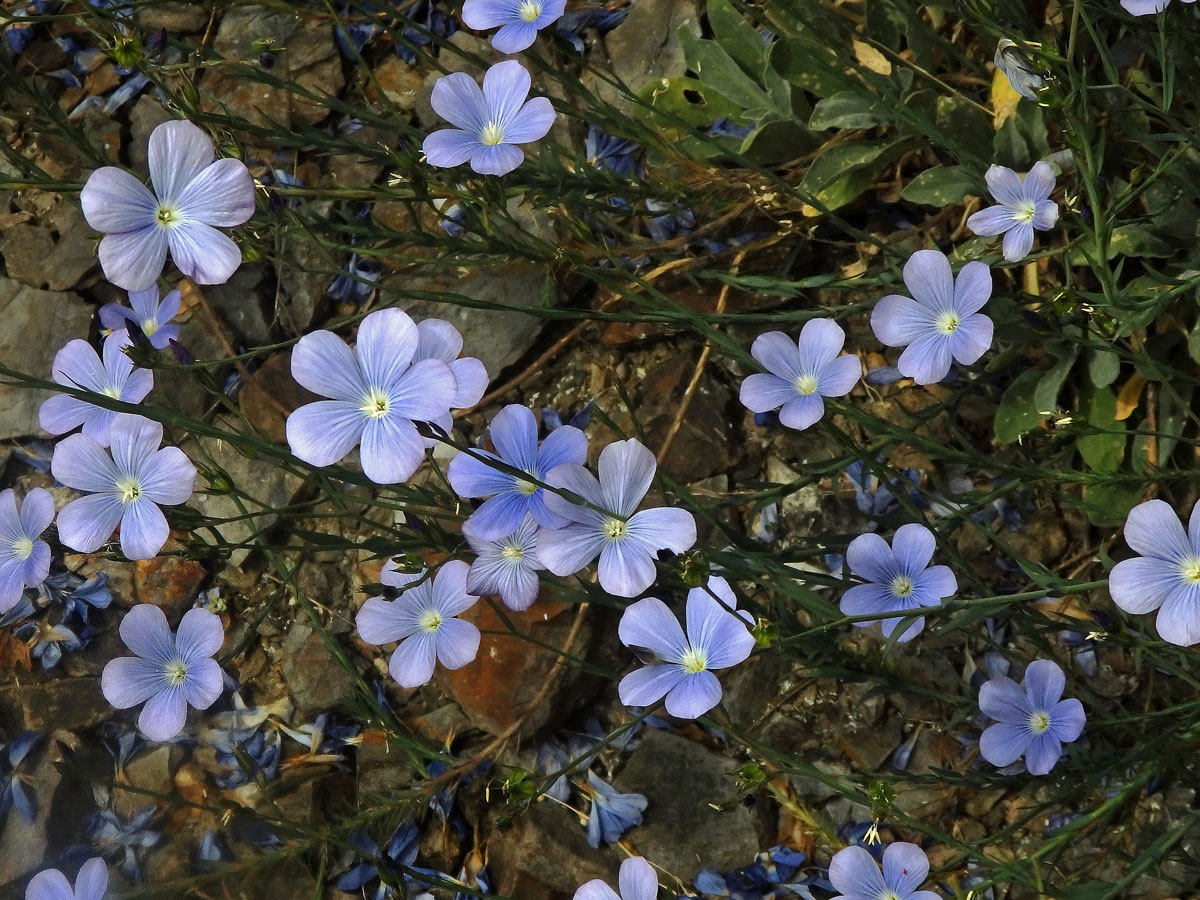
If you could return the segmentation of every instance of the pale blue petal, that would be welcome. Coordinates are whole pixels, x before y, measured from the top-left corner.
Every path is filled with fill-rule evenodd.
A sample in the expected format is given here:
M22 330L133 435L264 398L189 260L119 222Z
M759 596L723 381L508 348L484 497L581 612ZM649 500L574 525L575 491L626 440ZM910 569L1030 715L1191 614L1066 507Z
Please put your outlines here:
M915 301L933 311L939 313L953 308L954 284L953 274L947 257L938 250L919 250L912 254L904 267L903 274L904 281Z
M913 342L901 355L896 365L904 376L913 378L920 385L935 384L949 373L952 357L948 336L934 333L924 335Z
M888 347L905 347L921 337L930 334L934 327L934 315L927 309L909 297L893 294L884 297L877 302L872 310L871 321L872 330L879 341Z
M623 613L618 626L618 636L625 646L650 650L663 661L678 662L688 650L688 642L676 617L662 601L649 596L630 604Z
M976 235L985 236L990 236L1004 233L1016 225L1016 221L1010 209L1001 205L997 205L980 210L969 217L966 222L967 227Z
M389 663L389 672L397 683L406 688L415 688L427 683L432 677L436 663L436 643L434 634L427 631L420 631L405 639L391 656Z
M886 885L902 898L906 898L924 882L928 874L929 866L926 854L917 845L906 842L894 842L884 850L882 865L883 877Z
M1015 224L1004 236L1002 243L1002 251L1005 259L1010 262L1017 262L1023 259L1028 255L1032 248L1034 237L1034 232L1032 222L1024 221Z
M948 344L950 353L956 361L963 365L972 365L991 347L994 327L991 318L982 314L976 314L963 319L950 337Z
M685 674L681 681L666 694L666 711L674 717L693 719L705 714L719 703L722 695L720 683L711 671L702 671L694 674Z
M517 168L524 159L524 153L519 147L509 144L481 145L474 153L471 158L471 168L477 173L497 176L506 174Z
M98 493L85 496L68 503L59 513L58 522L59 537L63 544L77 551L87 553L93 552L105 543L121 521L124 509L119 499L111 494Z
M1020 726L1004 723L999 723L990 726L982 733L979 744L981 757L993 765L1002 768L1012 764L1024 754L1033 737L1027 726Z
M183 691L178 687L168 687L150 698L139 716L138 725L141 731L152 741L166 741L181 733L186 722L187 706Z
M477 655L481 637L480 631L474 624L455 618L450 618L443 621L437 630L437 656L442 665L448 670L457 670L473 661Z
M146 289L153 285L163 270L167 253L168 243L166 232L152 223L136 230L109 233L100 242L99 257L105 278L117 286L129 291Z
M320 467L331 465L344 458L359 442L366 424L366 416L356 405L342 401L330 400L311 403L300 407L291 413L286 422L286 435L292 455L312 465Z
M824 402L820 394L814 393L805 395L796 395L780 408L779 417L781 424L786 427L798 430L804 430L819 421L825 411Z
M165 544L169 536L169 527L164 515L157 505L143 498L126 505L121 519L120 542L122 551L129 560L151 559L156 556Z
M1033 709L1040 711L1048 711L1059 702L1065 687L1065 676L1061 668L1051 660L1035 660L1027 666L1022 686Z
M774 374L756 373L748 376L742 383L739 396L740 403L752 412L763 413L777 409L798 396L794 384L783 380Z
M389 414L381 417L366 419L361 436L360 460L364 474L376 484L392 484L406 481L419 468L425 457L425 446L417 430L411 421L398 415Z
M1151 500L1135 506L1129 513L1124 528L1124 535L1129 546L1139 555L1175 561L1182 561L1192 556L1194 552L1186 537L1182 524L1172 507L1162 500Z
M646 547L640 543L628 540L606 542L600 553L598 568L598 577L601 587L608 593L621 597L634 597L651 586L656 578L656 567Z
M1062 755L1062 744L1050 730L1032 737L1026 750L1025 761L1027 771L1032 775L1038 776L1048 774Z
M622 704L629 707L644 707L653 705L681 683L687 674L678 665L651 665L633 671L623 677L619 684L618 691Z
M225 284L242 263L241 251L236 243L225 234L206 224L189 221L167 230L166 234L173 260L181 272L197 284Z
M1005 677L990 679L981 686L979 694L979 707L984 714L999 722L1027 727L1034 710L1025 691L1018 686L1012 679Z

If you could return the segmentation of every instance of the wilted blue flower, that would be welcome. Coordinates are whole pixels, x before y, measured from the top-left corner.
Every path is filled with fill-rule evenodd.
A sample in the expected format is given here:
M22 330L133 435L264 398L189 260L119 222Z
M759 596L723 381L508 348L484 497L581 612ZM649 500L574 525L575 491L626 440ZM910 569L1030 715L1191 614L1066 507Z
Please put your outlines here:
M641 179L641 170L637 160L642 148L635 142L629 139L610 136L602 132L594 125L589 123L585 144L586 159L597 169L605 168L620 176Z
M134 322L155 349L165 349L171 341L179 338L180 327L170 321L179 313L181 305L181 294L179 290L171 290L159 301L159 286L155 283L148 290L129 292L129 298L132 310L116 303L107 303L99 309L100 324L113 332L126 328L126 322Z
M18 511L14 490L10 488L0 491L0 614L7 612L21 600L25 588L34 588L41 584L49 574L50 556L49 545L39 538L54 518L54 502L49 492L41 488L33 488L26 494Z
M134 72L125 79L122 83L107 99L101 108L104 114L110 116L132 100L146 88L150 83L149 77L142 72ZM203 207L205 213L209 212L211 207ZM175 262L179 265L178 257ZM180 264L181 271L185 271ZM248 213L245 218L250 218ZM240 222L229 224L241 224ZM152 180L154 174L152 169ZM177 255L173 253L173 257Z
M1037 91L1043 87L1044 81L1043 77L1034 71L1029 60L1013 41L1006 39L1000 39L994 58L994 65L1004 73L1015 92L1026 99L1037 100Z
M527 610L538 597L540 584L537 572L546 568L537 555L537 525L528 514L519 527L511 534L496 540L485 540L479 537L470 520L463 523L461 532L476 555L470 567L467 580L467 591L478 596L499 596L504 605L515 611Z
M904 281L914 298L893 294L880 299L872 311L871 324L876 337L886 346L906 348L898 360L899 372L921 384L934 384L946 376L953 360L966 366L975 362L992 346L993 324L990 318L978 312L988 301L992 287L991 273L986 264L974 260L964 265L955 281L948 258L937 250L922 250L914 253L904 267Z
M146 703L138 719L139 729L153 741L166 741L183 731L188 706L202 711L213 704L224 688L220 665L212 657L222 648L224 629L219 617L205 610L192 608L183 615L176 634L172 634L163 611L153 604L143 603L135 606L122 619L119 629L123 641L136 655L132 657L119 657L107 663L102 673L101 686L105 699L119 710Z
M740 141L745 139L754 129L755 125L739 125L727 118L720 118L711 123L708 129L709 134L720 137L730 137Z
M573 900L654 900L658 893L658 878L652 866L643 857L629 857L622 861L618 878L620 895L601 879L593 879L580 886L573 895Z
M13 808L26 822L33 822L36 817L36 799L25 787L25 779L18 770L32 748L42 739L38 732L27 730L6 744L0 744L0 823L2 823L9 809Z
M568 416L564 423L563 419L564 414L551 407L541 407L540 416L542 426L548 431L553 431L566 425L583 430L590 424L595 403L594 399L589 401L574 413Z
M217 864L230 861L234 858L233 854L221 833L214 829L208 829L203 834L195 853L196 865L204 872Z
M1007 677L990 680L980 689L979 702L981 711L997 722L984 731L980 739L980 753L988 762L1001 767L1011 765L1024 754L1027 771L1034 775L1048 774L1062 754L1062 744L1077 740L1085 724L1085 713L1079 700L1073 698L1061 700L1066 679L1060 667L1051 660L1036 660L1028 665L1021 687Z
M483 460L496 460L521 471L536 481L544 481L551 470L566 463L581 465L587 456L587 437L578 429L568 426L554 430L539 446L537 421L532 411L521 405L513 404L504 407L489 423L489 435L496 452L476 451L458 453L447 467L447 477L457 494L464 497L490 497L467 519L477 538L489 541L499 540L517 531L527 515L531 515L538 525L551 529L565 527L569 520L547 508L545 490L537 484L496 468Z
M403 881L406 887L415 886L423 888L441 878L440 873L413 865L418 854L420 834L412 823L403 823L395 831L382 852L374 841L364 832L357 830L349 834L349 841L356 849L356 853L344 853L342 866L346 868L336 879L335 886L338 890L359 894L372 900L383 900L394 895L394 889L380 881L380 872L386 873L394 881ZM421 880L403 869L413 870L433 876L429 881ZM378 881L374 891L368 893L364 888ZM364 861L354 863L356 857Z
M63 854L70 859L94 852L109 862L119 858L118 869L124 877L133 882L142 882L140 861L141 851L156 847L164 841L162 833L149 828L157 812L157 806L149 805L136 812L126 824L117 814L109 810L99 810L90 817L85 827L85 835L89 845L74 845Z
M94 575L85 582L73 573L65 572L51 576L39 587L39 591L48 601L55 600L62 603L64 620L74 617L88 624L91 609L107 609L112 601L112 594L108 586L108 574L102 572Z
M896 530L891 547L880 535L869 533L856 537L847 547L846 560L851 572L869 582L849 588L841 599L841 612L847 616L857 616L940 605L942 600L953 595L958 587L953 571L942 565L928 567L937 545L932 532L921 524L909 523ZM924 628L924 616L919 616L897 640L908 642ZM896 616L879 620L885 637L889 637L904 617ZM859 627L873 625L873 620L853 623Z
M376 645L401 642L390 658L389 671L400 686L411 688L424 684L432 678L437 660L449 670L460 669L475 659L480 641L480 630L472 623L455 618L476 603L478 597L467 593L467 563L453 559L443 564L432 578L423 578L424 574L401 574L393 560L384 564L380 578L382 584L405 590L397 599L369 598L358 611L355 621L360 637L364 642Z
M539 30L560 18L565 10L566 0L466 0L461 11L462 20L468 27L476 30L499 29L492 37L492 46L501 53L512 54L526 49L533 44Z
M135 729L126 727L111 721L106 721L101 725L102 737L102 744L114 761L114 772L118 775L124 771L126 766L147 746L147 740Z
M663 213L648 217L645 223L647 233L652 240L659 242L670 240L676 237L689 234L695 227L695 218L690 209L674 210L671 204L650 198L645 201L645 209L651 213Z
M343 268L343 273L337 276L325 293L328 298L341 302L349 301L361 305L370 299L383 272L381 264L372 258L351 254L350 259Z
M1023 178L1011 169L997 165L991 165L984 175L991 193L999 204L979 211L968 218L966 224L975 234L986 236L1004 234L1002 245L1004 258L1013 263L1024 258L1032 248L1035 230L1046 231L1053 228L1058 218L1058 205L1048 199L1055 186L1054 171L1048 163L1039 160Z
M32 658L40 660L43 670L48 670L58 665L64 653L82 650L90 642L93 632L91 628L85 628L77 634L74 630L62 623L52 625L47 622L27 622L14 629L14 636L30 645Z
M74 887L70 883L64 874L56 869L45 870L36 874L27 885L25 896L26 900L102 900L108 885L108 871L103 858L96 857L86 861L79 870Z
M864 380L869 384L876 386L882 386L894 383L904 377L896 366L882 366L868 370Z
M1109 575L1109 590L1114 603L1126 612L1137 615L1159 610L1156 620L1157 631L1163 640L1182 646L1190 646L1200 641L1200 500L1193 506L1186 535L1174 510L1163 500L1152 500L1135 506L1129 513L1124 528L1125 541L1138 556L1117 563Z
M816 900L809 887L816 885L827 887L819 876L810 876L800 879L795 878L806 859L806 855L782 845L776 845L758 854L751 864L740 869L729 871L722 875L711 868L700 869L693 881L696 890L707 896L727 897L731 900L781 900L797 896L812 900Z
M227 771L218 773L214 779L218 786L227 789L232 789L256 779L270 781L278 775L281 750L281 738L279 732L273 730L267 733L258 731L236 744L249 764L249 773L243 767L243 762L233 750L219 749L214 758L219 765L227 767Z
M52 463L53 476L67 486L86 493L83 497L69 502L58 514L58 530L62 543L85 554L96 551L119 525L121 550L131 560L154 558L169 537L169 526L159 506L185 503L191 497L196 469L178 447L161 447L163 425L138 416L118 413L110 428L111 454L87 434L72 434L56 446Z
M331 764L340 768L345 761L345 748L360 743L361 727L355 724L339 724L333 715L328 713L321 713L310 723L303 724L295 728L279 725L280 731L307 748L307 753L297 757L289 757L286 764Z
M6 26L5 31L6 38L14 54L18 55L22 53L33 36L34 23L22 23L18 21L14 21ZM51 11L52 7L57 5L57 0L30 0L23 5L14 10L11 16L13 20L43 15Z
M892 479L885 485L868 469L862 460L855 460L846 466L844 470L854 490L856 508L861 512L873 518L883 515L897 502L895 493L906 490L910 495L915 493L915 486L919 484L920 474L916 469L905 469L901 478Z
M686 608L687 636L676 618L662 601L652 597L639 600L625 609L619 624L618 632L621 642L632 649L647 665L626 675L619 684L619 695L623 705L637 707L650 706L665 696L667 713L682 718L695 718L714 708L722 696L721 685L712 671L733 666L747 659L756 642L749 630L754 618L746 611L737 611L737 599L724 577L709 577L707 588L697 587L689 590Z
M89 226L105 234L98 253L106 279L129 291L148 291L162 271L168 248L179 270L197 284L224 284L241 263L241 251L235 243L216 228L240 225L250 218L255 208L253 179L242 161L230 158L213 161L213 143L207 134L188 121L178 120L158 125L149 138L148 158L154 194L125 170L107 165L91 173L79 198Z
M335 464L361 443L360 457L364 474L379 485L406 481L424 461L425 444L413 421L435 421L449 410L459 389L454 373L444 362L436 359L414 360L420 340L420 330L407 314L394 308L372 312L360 322L356 346L352 350L333 333L321 329L305 335L295 346L291 360L292 377L304 387L318 395L333 398L303 405L289 415L285 428L292 453L314 467Z
M615 844L628 829L641 824L642 814L648 804L646 797L638 793L623 794L602 780L589 770L587 774L588 784L584 789L591 802L591 809L587 823L587 839L590 847L598 848L602 842L608 844Z
M153 387L153 374L148 370L135 368L123 349L133 343L123 328L109 334L103 345L103 360L86 340L71 340L56 353L51 374L55 382L67 387L88 391L128 403L139 403ZM116 412L103 408L71 395L56 393L43 402L39 410L39 424L43 430L56 435L63 434L82 425L82 433L92 438L104 448L110 444L110 431Z
M479 174L502 175L518 168L525 156L518 145L533 142L545 136L553 123L556 115L550 101L542 96L526 100L532 82L528 71L515 60L506 60L490 67L484 75L482 92L472 77L461 71L439 78L434 87L430 100L433 110L456 127L432 132L424 140L423 151L430 164L441 167L454 167L470 160L472 169Z
M849 393L862 375L862 363L853 354L839 355L845 341L845 333L837 323L829 319L815 318L805 323L795 343L782 332L769 332L759 335L752 345L751 354L767 372L748 375L740 387L740 403L753 412L762 413L779 409L780 422L787 427L802 430L817 422L824 413L823 397L839 397Z
M431 35L445 38L457 33L458 26L456 17L441 10L435 0L418 0L407 8L403 16L404 25L401 31L402 41L396 41L396 53L411 66L416 64L417 58L410 46L423 47L433 45L430 52L437 53ZM359 3L358 7L363 9L363 4Z
M840 851L830 860L829 879L839 894L836 900L940 900L935 892L917 890L927 877L929 868L927 856L916 844L898 842L890 844L883 853L882 870L870 853L861 847L851 846Z
M571 757L565 750L556 743L544 742L539 745L535 760L534 770L537 775L548 775L563 771L571 763ZM556 800L565 803L570 799L570 783L567 778L566 774L559 774L550 786L544 793Z
M585 47L580 33L588 28L594 28L597 33L603 34L615 28L628 14L630 7L626 5L614 10L610 10L602 6L587 6L566 12L556 23L556 35L569 42L576 52L583 54Z
M688 510L669 508L654 508L635 512L652 484L657 465L654 454L635 439L612 442L601 452L598 463L599 480L579 464L561 464L546 475L546 484L578 494L589 506L579 505L551 492L546 495L548 510L571 521L565 528L542 531L538 537L539 556L552 573L562 576L575 574L599 555L598 576L602 589L617 596L634 597L652 584L656 573L654 562L660 549L668 549L679 554L689 549L696 540L696 522Z

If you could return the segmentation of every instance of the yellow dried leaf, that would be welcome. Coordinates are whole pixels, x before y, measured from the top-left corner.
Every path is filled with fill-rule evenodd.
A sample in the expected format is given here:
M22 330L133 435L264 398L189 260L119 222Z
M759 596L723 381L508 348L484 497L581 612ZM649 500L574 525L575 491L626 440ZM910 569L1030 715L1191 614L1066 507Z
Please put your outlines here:
M998 131L1007 119L1015 115L1020 96L1012 87L1007 77L999 68L994 70L991 91L991 103L993 110L994 129Z
M854 39L853 48L857 61L867 69L877 74L892 75L892 64L882 53L865 43Z
M1136 371L1121 388L1117 395L1115 420L1120 421L1126 420L1139 405L1142 391L1146 383L1145 377Z

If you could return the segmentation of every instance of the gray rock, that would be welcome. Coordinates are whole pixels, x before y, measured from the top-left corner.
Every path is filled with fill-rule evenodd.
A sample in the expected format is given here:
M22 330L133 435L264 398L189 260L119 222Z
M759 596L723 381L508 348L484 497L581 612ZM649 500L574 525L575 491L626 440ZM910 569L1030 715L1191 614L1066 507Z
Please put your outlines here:
M268 264L264 262L251 265L242 265L226 283L203 286L204 295L215 310L219 310L228 323L234 327L244 340L254 343L267 343L271 336L269 321L258 293L258 288L268 270Z
M0 315L6 325L0 333L0 360L5 367L48 380L55 353L70 339L87 338L93 310L75 295L36 289L7 278L0 278ZM47 392L0 384L0 440L37 434L39 430L37 411Z
M131 140L128 148L130 161L134 168L140 172L148 170L148 142L150 134L157 126L175 118L158 100L153 94L143 94L130 110L130 126ZM140 12L144 14L163 8L162 6L141 7ZM184 5L186 4L166 4L166 6Z
M279 293L274 318L284 335L296 338L307 331L324 300L326 291L336 276L329 272L338 268L338 263L312 241L304 239L303 235L284 237L282 259L276 268ZM331 204L323 203L313 211L320 216L328 216Z
M135 16L138 24L148 31L152 31L163 28L173 35L181 33L193 33L203 31L209 21L210 9L207 4L188 2L167 2L137 6Z
M623 855L614 847L589 848L585 830L576 815L557 804L541 801L517 817L501 841L494 841L489 847L488 867L495 878L493 889L502 895L530 900L547 900L571 895L580 884L598 878L615 885L619 862Z
M59 676L39 683L27 677L19 684L15 683L0 684L0 725L10 730L29 729L43 732L55 727L76 731L98 724L113 712L102 696L99 677L90 676L68 677Z
M391 797L407 789L417 778L417 774L403 751L397 747L365 742L357 747L356 756L357 798L361 808L370 808L379 802L380 798Z
M27 791L34 795L36 814L33 822L26 822L14 809L9 811L0 830L0 884L5 884L41 868L48 847L49 825L54 795L63 779L63 772L53 764L58 757L55 741L77 750L80 741L68 731L55 731L44 737L23 763L20 771L29 777Z
M319 712L328 710L340 703L353 688L354 679L330 652L321 636L302 622L296 622L284 640L278 662L282 676L295 705L295 713L301 721L309 721Z
M610 59L612 74L635 94L645 84L665 78L682 76L687 68L681 43L678 36L680 29L685 27L698 37L701 33L698 10L693 0L640 0L631 5L629 15L604 40ZM632 108L632 104L604 81L594 78L593 86L601 98L627 112Z
M628 762L612 783L622 791L644 794L649 800L642 825L626 833L630 842L662 868L690 883L698 870L709 865L720 871L747 865L765 844L757 813L737 802L720 811L709 804L723 804L736 797L736 784L730 774L738 764L676 734L654 728L647 728Z
M243 542L256 533L270 527L278 517L272 510L288 505L303 481L269 460L248 458L226 441L204 437L187 443L182 449L202 468L220 468L245 496L253 499L244 501L247 509L258 513L254 518L220 523L214 526L224 541L235 544ZM243 516L242 507L227 494L213 494L197 492L188 504L205 515L218 518ZM252 548L239 547L230 554L233 565L240 565ZM212 535L206 527L194 532L204 540L212 541ZM219 419L218 423L232 430L238 426L227 419Z
M166 744L140 754L125 767L123 778L113 791L114 812L126 819L150 803L163 801L140 792L144 791L161 796L173 794L173 785L171 775L171 757L172 745ZM122 783L137 790L126 790L118 785Z
M97 263L93 234L76 203L60 203L51 212L44 225L20 224L6 229L0 237L0 254L10 277L36 288L60 291L74 287Z

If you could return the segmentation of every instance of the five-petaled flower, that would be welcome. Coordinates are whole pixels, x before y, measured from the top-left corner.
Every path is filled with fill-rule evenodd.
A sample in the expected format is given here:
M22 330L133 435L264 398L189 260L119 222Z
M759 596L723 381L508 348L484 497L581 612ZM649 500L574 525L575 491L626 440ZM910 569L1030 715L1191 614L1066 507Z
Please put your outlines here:
M58 514L59 537L66 546L84 553L96 551L120 524L121 551L131 560L153 558L169 537L169 526L159 506L185 503L192 493L197 469L177 447L160 447L163 435L162 425L138 416L118 414L111 426L111 455L87 434L70 435L56 446L50 468L56 480L87 494L69 503Z
M179 271L201 285L226 283L242 260L238 245L216 228L236 226L248 221L255 209L254 182L243 162L229 158L214 161L213 143L206 133L188 121L178 120L161 124L149 135L148 162L154 193L123 169L107 166L91 173L79 197L88 225L106 235L100 243L99 256L106 279L128 291L147 291L155 283L163 268L168 248Z
M1062 754L1062 744L1077 740L1085 724L1085 714L1079 699L1061 699L1065 683L1064 672L1051 660L1035 660L1028 665L1022 685L1018 686L1012 679L1003 676L989 680L980 687L979 705L982 712L997 722L982 732L979 745L981 754L988 762L1000 767L1008 766L1024 755L1027 771L1035 776L1049 773Z
M132 344L127 332L123 329L111 332L105 339L102 350L103 360L86 340L71 340L56 353L52 369L54 382L67 387L88 391L128 403L140 403L154 386L151 371L136 368L122 349ZM93 438L102 446L108 446L110 428L116 412L103 408L71 395L57 394L44 401L39 410L39 423L43 430L55 435L65 433L81 425L83 433Z
M293 455L315 466L328 466L343 458L361 441L360 459L365 476L379 484L403 482L413 474L424 459L425 444L413 421L435 421L448 411L459 389L453 370L439 359L428 358L413 362L419 341L419 330L407 314L394 308L375 311L361 321L354 350L329 331L317 330L301 338L292 354L291 369L294 379L310 391L332 399L306 404L293 411L286 422L286 434Z
M462 533L477 557L471 564L467 579L467 591L478 596L498 595L505 606L516 611L526 610L536 599L539 591L538 571L546 568L537 555L538 527L530 516L526 517L512 534L493 540L480 538L469 519L462 526Z
M1159 610L1156 621L1157 631L1163 640L1182 646L1189 646L1200 642L1200 501L1193 507L1186 534L1173 508L1161 500L1152 500L1138 505L1129 512L1124 529L1126 542L1139 556L1118 562L1109 575L1109 590L1115 604L1130 614L1142 614Z
M183 615L176 634L172 634L163 610L150 603L142 603L133 607L120 622L119 631L124 643L136 656L116 658L107 663L102 673L101 685L104 696L114 708L124 709L145 703L138 720L139 729L152 741L166 741L178 735L185 727L187 707L205 710L220 696L223 688L223 676L219 665L213 658L223 645L224 631L220 618L207 610L192 608Z
M130 309L117 303L107 303L99 309L99 317L104 328L114 331L126 328L126 322L135 323L155 349L165 349L173 339L178 339L180 326L170 322L180 311L182 299L180 290L170 290L161 300L158 285L154 284L144 291L129 291Z
M429 681L439 660L448 670L460 669L475 659L480 641L480 631L474 624L455 618L476 603L478 597L467 593L467 564L457 559L443 564L433 577L422 578L425 573L407 574L399 571L393 560L385 564L379 578L384 585L404 590L396 600L369 598L357 612L356 623L360 638L367 643L376 645L400 642L390 659L389 671L398 684L407 688L417 687Z
M489 424L489 434L496 452L478 451L460 452L451 460L446 474L456 493L464 497L490 497L468 518L474 533L484 540L497 540L516 531L528 513L539 526L551 529L562 528L569 520L547 508L545 490L535 482L543 481L551 470L566 463L583 464L587 454L587 439L583 432L571 426L563 426L551 432L539 447L537 421L532 411L521 405L514 404L504 407ZM498 460L534 479L527 480L494 467L484 460Z
M886 346L906 348L897 363L900 372L920 384L935 384L948 374L952 360L964 365L975 363L991 346L993 334L992 320L979 312L989 299L992 287L991 273L987 265L978 261L966 263L955 280L947 256L934 249L914 252L904 267L903 278L913 298L894 294L883 297L872 310L871 324L876 337Z
M55 511L52 495L44 488L33 488L24 497L19 512L14 491L10 488L0 491L0 614L7 612L19 602L25 588L32 588L42 583L48 575L51 555L48 544L39 538L53 520Z
M108 885L109 877L107 867L103 858L96 857L86 861L80 868L73 888L64 873L56 869L45 870L36 874L30 881L26 889L25 900L102 900Z
M839 397L849 393L861 376L861 363L855 355L839 355L845 340L845 333L837 323L827 319L811 319L803 327L795 343L782 332L768 332L758 336L752 345L751 354L768 372L749 375L741 385L740 402L755 414L780 409L779 421L786 427L802 430L817 422L824 413L823 397Z
M845 557L851 572L869 582L849 588L842 597L840 608L844 615L857 616L900 611L938 605L958 589L954 573L945 565L929 566L936 544L932 532L922 524L910 523L897 529L890 547L882 537L873 533L862 534L850 542ZM922 615L912 623L897 640L903 642L911 640L923 629L925 619ZM904 617L896 616L880 620L884 637L889 637ZM859 627L871 626L876 620L854 623Z
M479 174L503 175L517 168L524 159L524 153L517 145L537 141L548 132L555 119L555 112L549 100L541 96L525 101L532 83L528 71L515 60L506 60L490 67L484 75L482 90L468 74L459 72L439 78L433 89L430 100L433 109L456 128L435 131L424 138L423 151L429 163L441 167L453 167L469 160L473 170Z
M500 29L492 36L492 46L499 52L509 54L521 51L532 45L539 30L560 18L564 14L566 0L465 0L461 13L463 22L471 29L484 30L495 27Z
M557 494L546 493L547 509L571 522L563 528L539 532L539 556L550 572L562 576L574 574L599 556L598 575L602 589L617 596L633 597L649 587L655 580L657 551L665 548L679 554L689 549L696 540L696 523L691 513L681 509L655 508L635 512L651 485L657 466L654 454L635 439L612 442L601 453L598 462L599 480L578 463L561 464L547 474L546 484L577 494L587 505L577 504Z
M979 211L968 218L966 224L975 234L986 236L1004 234L1002 249L1004 258L1010 262L1016 262L1024 258L1032 248L1035 230L1046 231L1053 228L1058 218L1058 205L1048 199L1055 186L1054 171L1046 161L1038 161L1023 178L1011 169L997 165L990 166L985 175L989 190L999 204Z
M575 892L572 900L655 900L658 892L658 880L652 866L642 857L629 857L622 861L618 877L619 894L601 879L594 879L583 884Z
M829 880L840 894L832 900L941 900L935 892L918 890L928 875L929 866L926 854L915 844L895 841L884 850L881 868L869 851L860 846L849 846L839 851L830 861Z
M618 685L621 702L630 707L650 706L665 695L667 713L682 718L695 718L714 708L722 696L721 686L712 670L733 667L747 658L756 643L748 627L754 620L747 611L737 609L737 598L724 578L709 577L707 588L697 587L689 591L686 607L687 636L675 617L661 600L651 597L636 601L624 611L618 630L620 640L649 664L626 675Z

